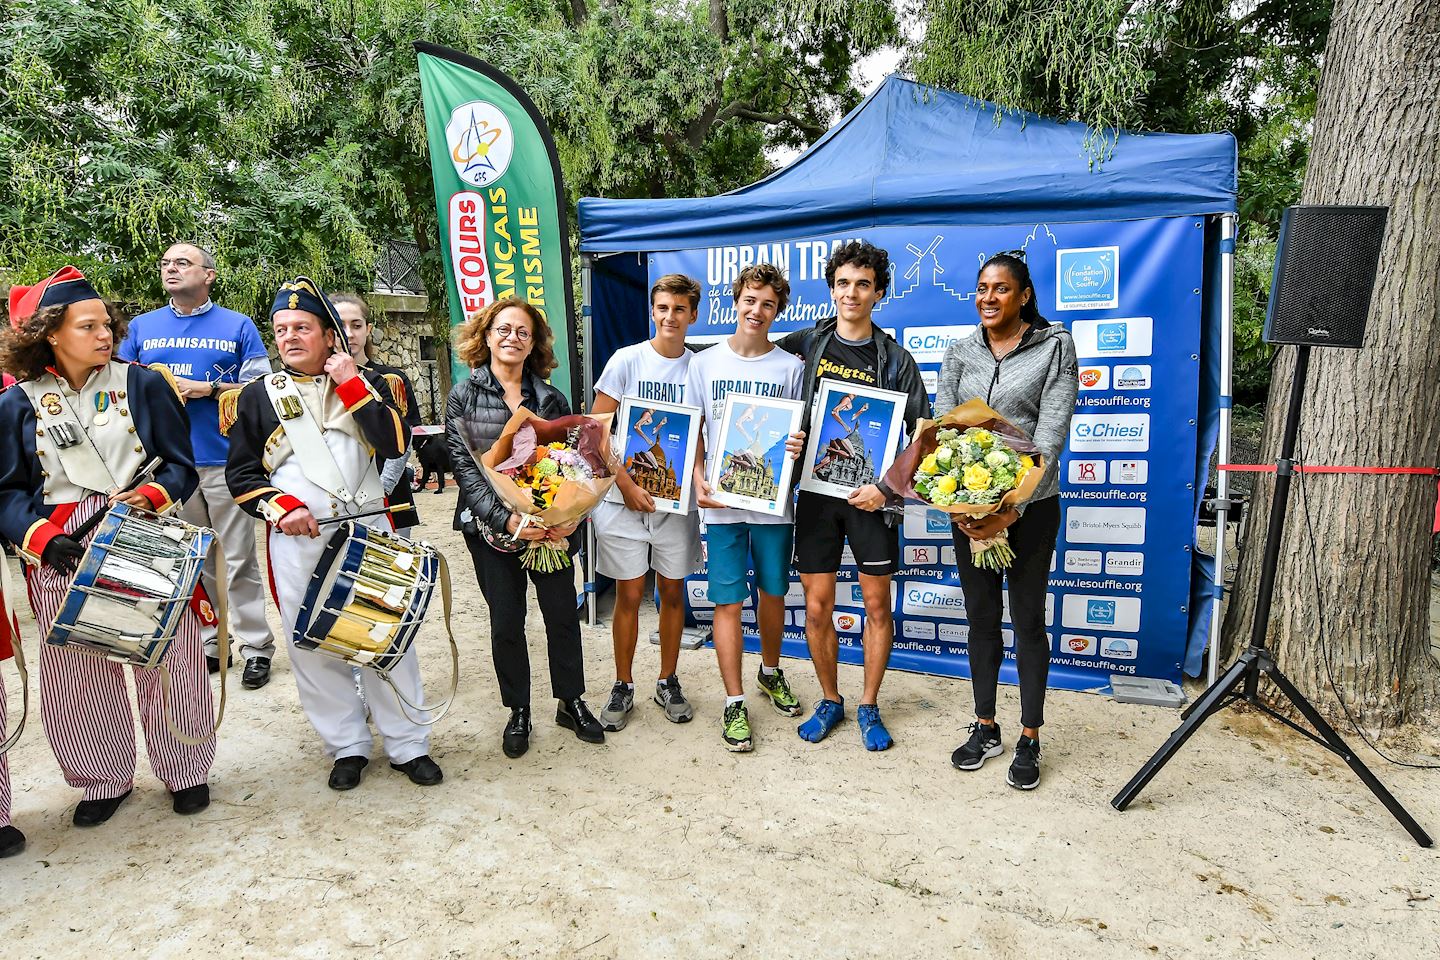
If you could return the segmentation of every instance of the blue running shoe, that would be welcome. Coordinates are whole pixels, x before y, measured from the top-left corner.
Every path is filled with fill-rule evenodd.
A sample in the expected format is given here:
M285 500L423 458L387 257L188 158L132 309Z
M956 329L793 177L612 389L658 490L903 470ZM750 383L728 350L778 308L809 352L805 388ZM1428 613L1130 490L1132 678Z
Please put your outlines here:
M892 746L893 740L882 720L877 705L861 704L857 712L857 720L865 747L870 751L883 751Z
M838 702L822 698L817 704L814 712L809 719L799 726L797 731L800 737L808 742L817 743L824 739L844 717L843 699Z

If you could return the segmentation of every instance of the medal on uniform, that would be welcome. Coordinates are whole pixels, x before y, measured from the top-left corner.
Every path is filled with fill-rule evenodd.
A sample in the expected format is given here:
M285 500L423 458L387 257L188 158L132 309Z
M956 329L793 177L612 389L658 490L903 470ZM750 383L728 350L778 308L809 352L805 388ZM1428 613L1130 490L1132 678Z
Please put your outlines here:
M100 391L95 394L94 403L96 414L93 419L93 424L97 426L103 426L108 422L109 418L107 411L112 401L111 395L108 392Z

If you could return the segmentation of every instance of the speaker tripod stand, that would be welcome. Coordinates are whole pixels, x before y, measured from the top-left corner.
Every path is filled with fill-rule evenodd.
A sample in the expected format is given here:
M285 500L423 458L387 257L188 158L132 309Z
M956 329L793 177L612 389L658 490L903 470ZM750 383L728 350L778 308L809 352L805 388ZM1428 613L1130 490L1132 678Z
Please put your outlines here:
M1122 812L1210 716L1238 700L1246 701L1340 757L1421 847L1430 847L1433 840L1356 755L1299 690L1282 674L1265 643L1287 506L1289 487L1295 469L1294 454L1310 350L1310 346L1299 344L1269 518L1251 641L1245 652L1182 714L1182 724L1110 802ZM1283 716L1258 698L1261 677L1268 677L1282 695L1314 729L1310 731Z

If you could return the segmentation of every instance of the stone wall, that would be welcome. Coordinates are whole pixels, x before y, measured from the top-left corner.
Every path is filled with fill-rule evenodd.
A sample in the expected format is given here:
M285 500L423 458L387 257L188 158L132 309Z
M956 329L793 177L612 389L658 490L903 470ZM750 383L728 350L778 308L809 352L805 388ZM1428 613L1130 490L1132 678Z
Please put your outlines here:
M426 424L442 424L444 402L450 387L450 350L448 341L435 337L427 312L427 297L411 295L372 293L366 296L371 308L372 336L378 361L404 370L413 382L422 420Z

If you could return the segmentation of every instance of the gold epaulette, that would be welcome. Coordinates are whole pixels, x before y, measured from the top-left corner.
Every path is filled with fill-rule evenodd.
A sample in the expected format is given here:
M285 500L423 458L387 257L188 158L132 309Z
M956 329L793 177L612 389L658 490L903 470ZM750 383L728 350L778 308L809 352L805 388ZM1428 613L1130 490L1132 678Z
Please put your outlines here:
M174 375L165 364L157 362L148 365L148 368L160 374L166 381L170 387L181 401L182 405L185 403L185 398L181 393Z
M222 392L218 399L218 413L219 429L222 436L228 436L228 431L235 423L238 413L238 404L242 389L237 387Z
M409 402L404 380L399 374L391 373L384 373L383 376L386 381L396 405L402 417L408 416Z

